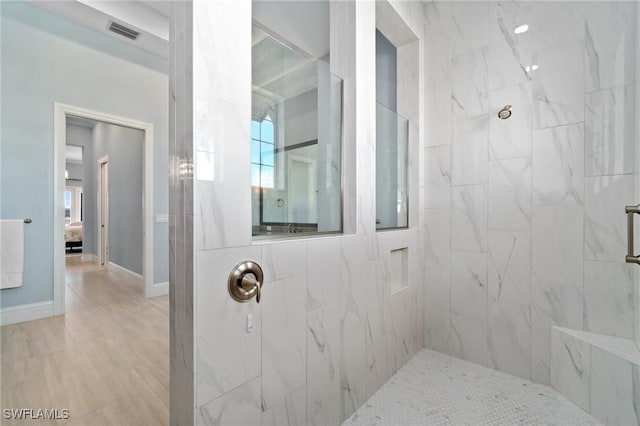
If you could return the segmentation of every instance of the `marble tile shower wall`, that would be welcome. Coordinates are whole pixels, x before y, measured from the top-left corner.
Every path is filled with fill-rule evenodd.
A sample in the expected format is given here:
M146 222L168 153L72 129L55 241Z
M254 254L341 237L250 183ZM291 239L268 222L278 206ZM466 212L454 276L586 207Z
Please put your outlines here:
M345 169L345 202L348 207L344 224L349 235L311 239L253 243L251 238L249 153L251 30L251 0L192 2L193 27L186 28L193 36L192 71L193 81L177 81L178 90L193 106L193 133L185 132L176 143L190 153L186 157L193 165L193 198L184 199L193 228L194 263L192 324L183 324L193 332L193 359L178 354L172 363L193 374L192 392L194 420L196 424L290 425L337 425L347 418L423 346L422 283L420 276L423 239L419 225L407 230L375 233L375 134L374 47L376 3L331 1L332 71L344 79L344 143L348 145L344 161L355 166ZM261 302L235 303L229 296L226 283L229 272L238 262L249 259L260 262L266 276ZM391 290L390 250L409 247L409 274L407 286L397 291ZM391 2L411 26L420 26L425 12L420 3ZM178 338L182 328L175 326L175 342L189 344L187 340ZM247 331L248 317L253 320L253 330ZM416 112L415 124L422 120ZM425 193L420 181L419 194Z
M425 25L426 131L425 172L425 346L545 384L550 382L550 326L556 325L627 338L633 338L633 277L635 269L623 263L626 240L624 206L634 199L634 146L635 6L635 2L490 2L452 3L432 2L426 6ZM507 120L498 120L496 112L506 104L513 105L513 116ZM516 36L514 28L528 23L529 31Z

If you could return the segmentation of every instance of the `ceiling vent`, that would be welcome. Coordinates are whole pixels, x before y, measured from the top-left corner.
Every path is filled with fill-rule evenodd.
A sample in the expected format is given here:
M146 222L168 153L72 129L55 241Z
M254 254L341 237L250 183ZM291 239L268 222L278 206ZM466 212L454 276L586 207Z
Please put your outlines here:
M112 21L109 24L108 29L113 32L129 39L133 40L137 40L140 35L140 32L134 30Z

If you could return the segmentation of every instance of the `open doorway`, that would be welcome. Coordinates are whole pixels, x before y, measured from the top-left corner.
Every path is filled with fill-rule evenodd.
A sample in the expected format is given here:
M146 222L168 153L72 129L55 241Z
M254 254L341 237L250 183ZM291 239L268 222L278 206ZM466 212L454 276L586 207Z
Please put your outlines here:
M83 205L83 198L84 194L83 189L84 172L83 159L83 146L70 144L68 143L65 148L65 185L64 196L65 218L65 250L67 256L81 256L83 248L83 216L84 212Z
M134 120L61 104L55 104L55 143L58 169L55 174L57 189L54 194L56 205L64 204L64 208L56 208L55 216L65 215L63 233L64 245L56 249L56 265L58 269L54 290L54 298L60 313L64 313L68 278L65 274L68 265L79 266L81 261L85 268L90 265L115 269L139 281L142 294L146 297L156 296L162 290L153 285L153 240L152 199L153 166L151 150L153 145L153 125ZM79 193L67 189L70 182L78 183L79 179L71 181L74 170L70 159L75 152L75 165L80 165L82 171L80 184L82 221L72 221L73 211L76 204L74 196ZM70 259L77 251L77 246L81 246L81 256L77 259Z
M145 130L104 121L91 118L65 114L65 123L64 216L65 263L64 277L65 310L71 305L89 307L103 300L115 300L145 297L143 264L145 253L143 249L144 225L144 152Z

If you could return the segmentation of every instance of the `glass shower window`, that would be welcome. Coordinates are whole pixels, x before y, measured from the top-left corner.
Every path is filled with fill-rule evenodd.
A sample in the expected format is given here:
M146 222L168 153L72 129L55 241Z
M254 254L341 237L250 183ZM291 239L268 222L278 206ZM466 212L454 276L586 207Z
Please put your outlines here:
M383 229L406 228L408 224L407 168L408 160L408 120L400 115L392 111L380 103L377 103L376 108L376 226L378 230Z
M342 80L330 73L328 51L315 59L291 47L293 43L284 43L258 27L253 27L252 68L251 176L252 190L252 234L259 237L338 232L342 230L341 144L342 134Z
M398 49L381 31L376 29L376 180L376 230L387 229L406 228L408 224L408 199L407 188L408 156L408 120L397 113L399 105L398 94L398 69L406 65L398 62Z

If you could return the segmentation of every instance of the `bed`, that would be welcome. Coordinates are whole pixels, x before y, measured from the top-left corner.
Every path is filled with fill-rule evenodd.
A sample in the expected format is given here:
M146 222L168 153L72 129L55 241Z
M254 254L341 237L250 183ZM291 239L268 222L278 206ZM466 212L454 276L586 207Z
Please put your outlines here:
M65 226L65 245L67 252L71 252L76 248L82 249L83 233L83 222L73 222Z

